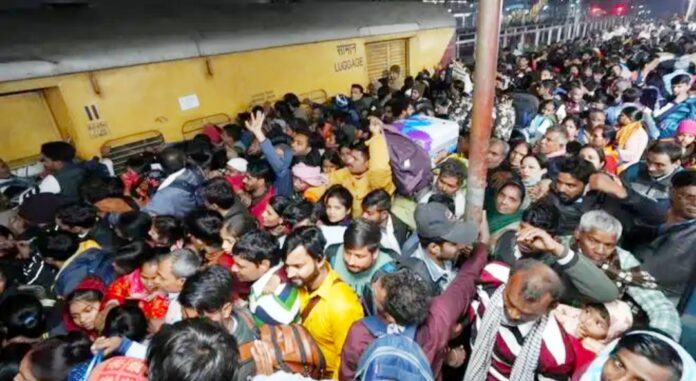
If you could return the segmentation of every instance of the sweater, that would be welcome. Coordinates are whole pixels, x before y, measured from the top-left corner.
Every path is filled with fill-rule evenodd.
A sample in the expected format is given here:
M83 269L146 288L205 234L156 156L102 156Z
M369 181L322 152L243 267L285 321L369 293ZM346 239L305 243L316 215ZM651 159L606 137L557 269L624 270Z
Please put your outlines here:
M477 244L471 256L460 268L454 280L444 292L432 300L429 306L427 319L417 328L415 340L421 347L430 363L437 379L441 379L441 370L446 354L446 349L453 329L458 319L467 309L475 292L475 283L487 259L487 245ZM374 339L362 321L358 321L351 327L343 347L341 354L340 380L353 380L361 356L365 350Z
M335 171L329 174L329 185L340 184L350 191L353 196L353 203L352 210L354 218L359 218L362 214L362 201L369 192L378 189L383 189L390 194L394 193L396 189L393 182L388 149L386 140L383 134L376 134L367 142L370 156L369 161L369 166L368 171L360 175L355 175L350 172L348 168L343 168Z

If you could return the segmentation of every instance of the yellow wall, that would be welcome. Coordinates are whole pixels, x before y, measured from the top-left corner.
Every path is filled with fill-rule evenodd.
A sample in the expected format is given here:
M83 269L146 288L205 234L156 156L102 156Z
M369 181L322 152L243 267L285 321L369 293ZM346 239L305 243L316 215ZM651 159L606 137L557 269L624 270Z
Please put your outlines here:
M364 44L368 42L402 38L409 38L409 72L412 74L424 68L431 70L440 60L451 39L453 30L446 28L412 33L334 41L276 48L217 56L207 58L198 58L98 71L93 73L82 73L46 78L0 83L0 95L13 92L44 89L44 95L62 135L73 140L81 156L86 157L97 154L102 144L107 141L147 130L160 130L168 142L182 139L181 126L188 121L219 113L226 113L232 116L248 107L250 103L266 98L276 99L287 92L302 93L322 89L330 95L349 92L350 83L368 84ZM200 103L199 107L184 111L180 110L178 98L195 93ZM84 108L95 105L101 119L90 122ZM355 44L355 50L339 54L336 46ZM336 65L349 60L357 66L337 71ZM0 156L16 159L19 152L0 152ZM22 136L12 136L13 141L22 142ZM0 114L0 119L11 116ZM100 94L95 92L95 82Z

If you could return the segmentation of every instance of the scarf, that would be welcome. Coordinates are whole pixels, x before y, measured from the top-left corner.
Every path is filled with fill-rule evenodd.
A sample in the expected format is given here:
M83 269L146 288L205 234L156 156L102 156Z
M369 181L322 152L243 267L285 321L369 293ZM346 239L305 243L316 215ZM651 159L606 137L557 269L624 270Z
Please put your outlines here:
M598 265L612 281L614 281L617 287L623 295L627 287L637 287L652 290L654 290L658 288L655 278L651 276L648 272L644 271L638 266L627 269L622 269L619 260L618 255L614 254L605 261L598 264Z
M502 297L505 287L501 286L495 292L489 302L480 325L477 330L477 336L472 349L472 354L463 381L485 381L488 376L495 343L499 328L504 317ZM536 369L538 365L542 341L542 336L548 320L548 315L544 315L541 319L537 320L527 335L513 366L509 379L516 381L534 381Z
M633 134L637 131L643 128L642 121L636 121L624 126L617 132L616 139L619 149L624 149L628 141Z
M487 218L491 234L494 234L508 226L512 224L520 222L522 215L522 208L520 207L516 213L510 214L505 215L498 212L494 205L490 207L486 207Z
M520 205L517 211L511 214L501 214L495 206L495 194L491 197L486 197L485 203L485 207L490 233L494 234L500 231L509 225L520 222L522 217L523 212L522 203ZM509 183L505 183L501 188L502 188Z

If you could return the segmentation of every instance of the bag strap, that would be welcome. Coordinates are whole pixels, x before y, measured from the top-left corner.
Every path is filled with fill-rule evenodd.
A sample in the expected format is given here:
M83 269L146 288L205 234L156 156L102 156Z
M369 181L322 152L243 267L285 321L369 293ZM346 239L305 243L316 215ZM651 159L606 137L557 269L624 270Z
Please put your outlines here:
M102 362L104 358L104 354L103 351L98 351L92 358L83 376L79 381L87 381L89 378L90 374L94 369L94 368Z
M368 316L370 317L363 318L362 322L368 330L372 336L377 337L377 338L386 335L386 326L382 320L375 316Z
M302 311L300 317L301 315L302 322L305 322L307 318L319 302L321 300L320 296L316 295L317 296L312 297L305 308ZM342 281L338 278L337 278L332 282L332 286Z

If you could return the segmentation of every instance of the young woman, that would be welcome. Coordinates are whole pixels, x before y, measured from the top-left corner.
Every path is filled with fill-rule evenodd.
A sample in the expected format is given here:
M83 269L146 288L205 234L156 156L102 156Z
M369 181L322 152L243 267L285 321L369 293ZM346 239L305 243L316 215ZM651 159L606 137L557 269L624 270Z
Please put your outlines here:
M606 162L604 151L593 146L589 145L585 145L579 152L579 157L580 157L593 164L593 165L597 171L604 171Z
M350 222L352 214L353 196L346 188L340 185L334 185L327 190L320 201L320 216L318 224L327 241L327 246L337 243L343 243L343 233Z
M520 169L520 176L525 189L525 199L523 203L523 208L543 197L545 193L542 189L543 188L542 183L544 182L548 183L550 181L544 179L547 173L547 162L540 157L533 155L527 155L522 159Z
M96 277L87 277L71 292L67 296L65 300L66 304L63 313L62 325L55 328L51 333L53 335L69 332L80 332L86 335L89 339L93 340L97 338L98 334L97 325L97 318L100 312L101 302L105 294L105 286L102 280Z
M261 228L268 231L279 239L284 238L289 231L287 226L282 216L284 211L292 202L289 198L282 196L273 196L270 200L262 214L262 224Z
M696 121L692 119L686 119L679 123L677 130L677 134L675 138L676 143L683 149L682 166L685 168L693 168L696 164L696 158L695 151L696 143L694 143L696 139Z
M257 220L249 215L243 214L237 214L226 219L220 232L220 234L222 241L222 248L228 253L232 253L234 246L241 236L251 231L259 228Z
M623 108L618 119L618 123L620 127L616 135L616 149L618 153L619 165L616 173L620 173L629 166L639 161L648 143L649 137L643 126L642 120L643 116L642 112L638 108L631 106Z

